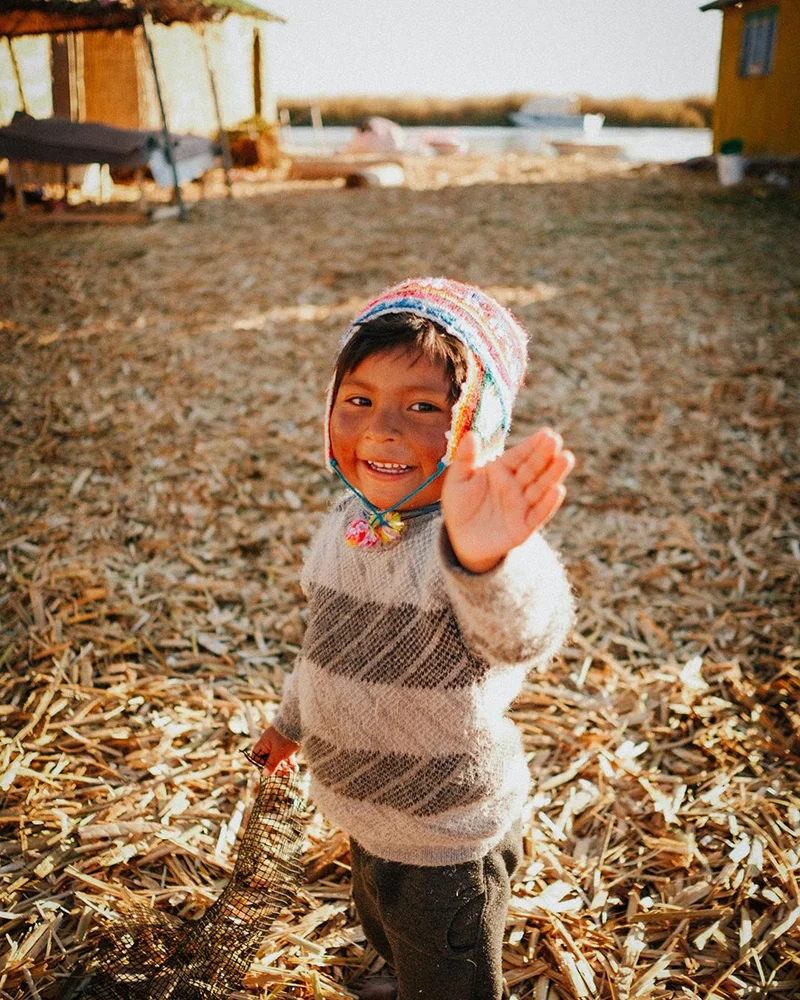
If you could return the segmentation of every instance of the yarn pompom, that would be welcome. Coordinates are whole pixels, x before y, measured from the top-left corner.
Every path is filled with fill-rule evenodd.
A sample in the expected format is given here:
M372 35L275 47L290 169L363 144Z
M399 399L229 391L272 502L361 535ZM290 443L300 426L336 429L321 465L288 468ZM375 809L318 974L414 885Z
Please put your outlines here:
M396 511L383 514L370 514L365 510L361 516L353 521L346 530L345 535L346 543L352 547L371 548L394 541L398 538L404 527L400 514Z
M370 548L374 547L378 544L378 540L374 533L370 529L368 521L363 517L353 521L346 530L345 535L345 539L347 544L352 547L359 547Z

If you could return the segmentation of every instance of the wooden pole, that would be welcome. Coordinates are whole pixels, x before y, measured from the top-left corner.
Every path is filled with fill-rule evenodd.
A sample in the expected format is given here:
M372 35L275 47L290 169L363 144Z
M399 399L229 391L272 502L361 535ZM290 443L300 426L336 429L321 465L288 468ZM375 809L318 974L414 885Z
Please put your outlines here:
M321 111L319 104L310 104L310 114L315 145L320 146L322 143L322 133L323 125Z
M19 215L26 215L26 205L23 186L23 167L21 163L9 160L9 170L12 183L14 187L16 204Z
M25 97L21 75L13 45L11 36L6 36L10 55L11 62L18 90L23 112L27 114L28 109Z
M178 217L180 221L187 221L188 217L187 211L182 198L175 159L172 146L172 138L168 126L166 114L150 30L152 26L152 17L148 14L143 14L142 23L147 48L153 73L162 124L162 128L165 144L165 154L171 169L175 197L178 209Z
M261 118L263 114L262 71L262 51L260 31L258 27L254 27L253 32L253 53L252 51L253 75L254 113L257 118Z
M232 162L228 138L223 126L215 74L212 66L206 34L206 25L201 25L199 29L215 112L218 128L218 139L221 147L223 166L229 199L233 197L232 183L230 173Z

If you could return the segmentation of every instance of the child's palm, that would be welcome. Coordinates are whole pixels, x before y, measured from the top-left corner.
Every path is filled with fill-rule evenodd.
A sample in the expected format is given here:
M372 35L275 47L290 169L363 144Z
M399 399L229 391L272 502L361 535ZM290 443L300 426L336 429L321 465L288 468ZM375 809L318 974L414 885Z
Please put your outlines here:
M509 550L521 544L554 514L563 501L565 490L563 482L574 464L573 454L564 450L560 436L549 430L541 430L487 465L476 468L477 437L469 433L460 446L445 480L442 496L443 513L452 547L463 566L477 572L488 570L498 563Z

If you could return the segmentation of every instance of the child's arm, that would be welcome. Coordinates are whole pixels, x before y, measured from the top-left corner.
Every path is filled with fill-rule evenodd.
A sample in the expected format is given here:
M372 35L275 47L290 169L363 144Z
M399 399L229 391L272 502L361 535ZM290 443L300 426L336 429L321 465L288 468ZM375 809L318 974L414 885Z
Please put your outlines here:
M574 456L564 449L560 437L548 429L530 437L504 455L482 467L476 467L476 441L470 434L459 449L444 484L442 503L445 526L441 546L445 583L463 634L473 651L491 664L527 663L531 666L548 662L563 642L575 616L568 580L555 553L537 530L560 508L565 492L563 482L574 464Z

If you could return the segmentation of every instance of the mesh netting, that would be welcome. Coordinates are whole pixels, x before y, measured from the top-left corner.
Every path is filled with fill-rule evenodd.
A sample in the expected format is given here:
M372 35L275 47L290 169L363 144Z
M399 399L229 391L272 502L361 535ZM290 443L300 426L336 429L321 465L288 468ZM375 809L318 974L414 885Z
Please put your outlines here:
M297 862L304 838L304 800L296 772L284 767L270 777L263 771L259 792L241 841L231 878L221 895L198 920L183 920L138 904L108 926L97 953L91 978L76 990L83 1000L224 1000L240 986L269 927L280 910L292 901L303 871Z

